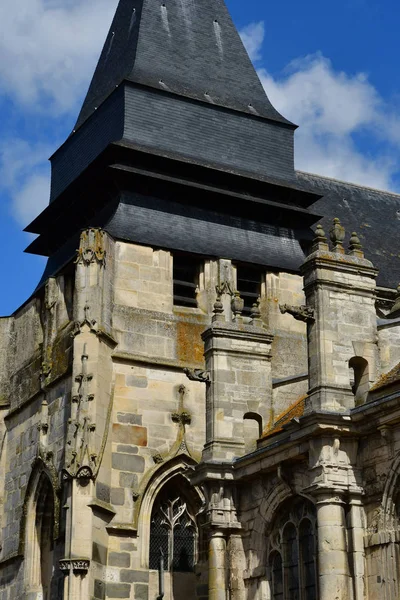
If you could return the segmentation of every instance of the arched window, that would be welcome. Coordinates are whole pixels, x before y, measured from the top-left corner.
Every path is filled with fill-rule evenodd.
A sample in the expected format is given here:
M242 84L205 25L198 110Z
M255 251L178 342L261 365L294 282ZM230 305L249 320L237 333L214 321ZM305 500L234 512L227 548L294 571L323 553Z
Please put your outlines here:
M187 498L181 495L179 485L173 480L165 486L157 498L152 511L150 531L149 569L159 569L161 552L164 558L164 567L166 571L175 572L191 572L194 568L197 531L193 511Z
M26 520L25 557L27 590L32 598L37 598L41 600L51 600L54 596L54 587L56 583L53 579L54 570L53 565L55 512L54 491L50 481L45 473L39 472L36 477L33 493L30 497L26 507Z
M316 569L316 517L314 504L304 499L300 498L282 506L277 520L269 538L269 579L271 600L316 600L317 596Z
M350 383L355 399L355 405L358 406L365 403L369 389L369 368L367 360L361 357L354 357L349 360L350 378Z

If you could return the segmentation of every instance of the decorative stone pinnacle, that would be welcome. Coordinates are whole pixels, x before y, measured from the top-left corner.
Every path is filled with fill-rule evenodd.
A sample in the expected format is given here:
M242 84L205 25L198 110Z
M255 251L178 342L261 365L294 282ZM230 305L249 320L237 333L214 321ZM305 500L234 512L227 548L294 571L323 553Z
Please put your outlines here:
M251 324L253 325L257 325L261 324L261 313L260 306L261 300L260 295L252 306L250 317L251 317Z
M235 317L236 318L241 315L242 312L244 307L244 300L240 297L240 292L236 290L234 293L231 303L232 312Z
M220 290L217 285L217 297L213 307L213 319L212 317L213 322L220 321L225 321L223 304L221 300L221 290Z
M321 224L318 224L316 228L315 235L311 249L311 253L319 250L324 251L328 251L329 249L327 242L327 240L324 229L323 229Z
M314 242L327 242L327 240L324 229L323 229L321 224L318 224L316 228Z
M356 232L352 232L349 242L349 254L351 255L360 257L360 258L364 257L364 254L362 250L362 246L359 238Z
M339 253L344 254L343 243L345 236L345 228L341 224L339 218L334 218L332 226L330 230L330 238L332 242L333 246L333 251Z

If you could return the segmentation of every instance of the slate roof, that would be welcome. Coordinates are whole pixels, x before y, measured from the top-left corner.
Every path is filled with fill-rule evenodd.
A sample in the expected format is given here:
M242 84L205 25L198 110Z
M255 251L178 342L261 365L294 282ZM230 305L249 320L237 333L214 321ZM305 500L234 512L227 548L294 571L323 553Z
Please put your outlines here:
M80 127L86 120L124 80L224 107L260 116L284 123L290 123L275 110L266 95L223 0L169 0L157 2L153 0L120 0L117 10L86 97L75 127Z
M365 255L379 271L377 282L378 286L396 289L400 281L400 246L397 241L400 233L400 194L379 190L318 175L297 171L297 178L300 184L323 196L313 204L311 208L312 212L323 215L321 222L327 234L331 225L333 218L339 217L346 230L348 240L352 232L356 231L364 248Z

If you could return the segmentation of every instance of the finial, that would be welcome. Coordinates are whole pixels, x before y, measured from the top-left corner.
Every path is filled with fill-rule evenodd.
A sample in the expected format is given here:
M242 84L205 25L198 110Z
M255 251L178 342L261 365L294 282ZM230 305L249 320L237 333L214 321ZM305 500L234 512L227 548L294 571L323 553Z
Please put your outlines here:
M217 289L217 297L215 302L213 306L213 314L214 312L212 319L213 322L220 322L225 321L223 304L221 300L221 295L218 291L218 286Z
M333 252L344 254L343 242L345 237L345 228L341 224L339 218L334 218L332 226L330 230L330 238L332 242L333 246Z
M236 320L240 317L244 307L244 300L240 297L240 292L236 290L233 295L231 303L231 306L232 312Z
M321 224L318 224L316 228L314 242L327 242L327 239L324 231Z
M314 237L311 249L311 253L315 252L316 251L328 251L329 249L325 232L321 224L318 224L315 231L315 237Z
M261 297L259 295L256 301L252 306L251 312L250 314L251 320L250 324L253 325L262 325L261 314L260 305L261 301Z
M400 316L400 282L398 286L398 288L397 286L395 301L393 306L390 311L386 316L386 318L390 319L397 318Z
M349 242L349 255L356 256L363 258L364 254L362 250L362 246L359 238L356 232L352 232Z

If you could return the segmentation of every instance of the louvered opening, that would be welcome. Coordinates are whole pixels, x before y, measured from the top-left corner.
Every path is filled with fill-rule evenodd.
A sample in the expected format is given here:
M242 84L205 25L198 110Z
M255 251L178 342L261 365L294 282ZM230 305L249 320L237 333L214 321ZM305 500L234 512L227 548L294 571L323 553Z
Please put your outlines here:
M265 274L263 267L256 267L248 265L236 265L237 275L237 289L240 293L241 298L244 300L244 304L243 315L250 315L253 305L257 300L261 293L261 287L262 279Z
M197 301L196 296L199 283L199 277L202 260L191 255L183 254L176 254L173 258L173 300L175 306L179 306L197 308Z

